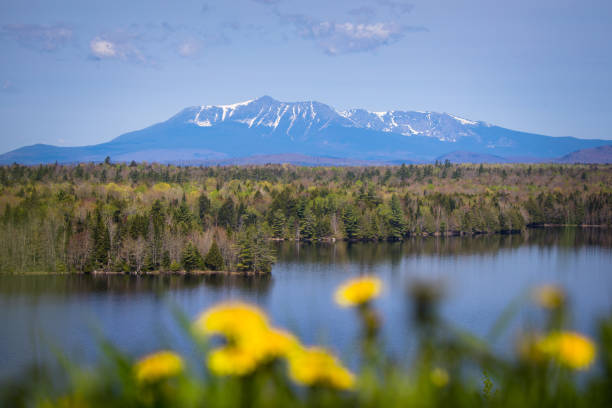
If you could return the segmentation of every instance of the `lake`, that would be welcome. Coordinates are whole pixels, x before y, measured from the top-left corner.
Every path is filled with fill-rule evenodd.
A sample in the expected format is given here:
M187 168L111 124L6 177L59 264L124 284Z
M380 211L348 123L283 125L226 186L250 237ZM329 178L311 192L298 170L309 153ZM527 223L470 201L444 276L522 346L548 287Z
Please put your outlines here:
M118 275L93 276L79 275L0 275L0 378L6 379L22 372L33 363L54 361L50 346L57 347L78 362L92 362L98 355L96 333L101 333L123 350L136 356L170 345L189 353L189 344L176 323L172 310L176 306L191 318L210 305L227 298L238 298L257 303L268 312L275 324L295 331L306 344L324 343L348 359L357 346L358 327L354 311L340 308L334 304L332 297L336 287L347 278L363 274L375 274L385 282L383 296L374 303L384 318L383 337L386 349L399 359L406 359L414 345L414 331L407 289L412 282L425 280L435 282L443 288L445 294L440 310L443 317L453 324L481 336L485 335L508 304L536 284L556 282L568 290L572 311L572 328L594 335L598 318L612 310L612 231L606 229L566 228L562 229L531 229L520 235L483 235L471 237L416 237L400 243L358 243L310 244L287 242L277 244L278 260L270 277L261 278L232 276L151 276L137 277ZM511 353L515 330L536 323L543 317L536 307L526 303L511 323L510 331L494 346Z

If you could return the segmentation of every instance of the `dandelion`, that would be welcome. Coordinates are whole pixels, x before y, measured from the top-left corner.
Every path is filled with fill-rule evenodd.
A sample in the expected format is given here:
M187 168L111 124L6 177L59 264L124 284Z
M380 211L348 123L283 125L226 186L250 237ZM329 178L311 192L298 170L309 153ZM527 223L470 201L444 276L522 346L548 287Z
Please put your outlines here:
M236 340L256 332L260 332L268 328L268 320L264 313L257 307L241 302L226 302L213 307L202 313L195 323L195 329L199 332L208 335L220 334L225 336L230 340Z
M576 370L586 370L593 362L595 357L596 349L594 343L588 338L578 333L572 332L554 332L545 337L538 342L537 347L542 353L554 359L563 365Z
M301 347L297 338L290 333L278 329L272 328L255 334L241 344L242 347L250 351L256 357L257 361L267 361L279 357L288 357L293 351L297 350Z
M565 304L566 298L564 291L556 285L542 285L534 290L532 297L533 297L534 301L542 307L548 309L553 310L557 309L561 307Z
M155 382L164 379L176 376L182 372L184 368L184 364L182 358L176 353L169 351L160 351L144 357L135 364L135 369L136 377L139 382Z
M298 340L290 333L277 329L272 329L256 330L247 338L243 338L231 345L216 349L210 352L208 358L208 368L215 374L221 376L241 376L249 374L255 370L259 365L266 363L280 357L288 357L291 353L300 348Z
M254 354L247 350L246 349L234 346L225 346L211 351L208 356L208 366L211 372L219 376L243 376L252 373L257 366L257 361Z
M329 386L339 389L344 390L353 388L355 383L354 375L347 369L341 365L335 357L327 351L321 348L315 347L306 349L302 349L291 354L289 358L289 376L297 383L310 386L319 385Z
M437 367L430 371L430 379L432 383L436 386L441 388L447 385L449 381L449 376L448 372L444 369L439 367Z
M379 278L369 276L365 276L347 281L339 287L335 293L335 300L340 306L344 307L359 306L364 304L379 296L382 288L382 284Z

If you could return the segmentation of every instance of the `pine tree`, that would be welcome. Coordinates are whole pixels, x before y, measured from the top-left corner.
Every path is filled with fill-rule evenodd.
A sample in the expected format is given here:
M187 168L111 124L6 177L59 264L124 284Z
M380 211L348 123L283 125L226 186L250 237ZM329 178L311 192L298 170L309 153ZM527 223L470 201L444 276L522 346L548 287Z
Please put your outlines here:
M219 210L218 217L218 225L225 227L232 227L235 225L236 213L234 203L230 197L224 203Z
M300 223L300 237L307 241L314 240L318 239L315 232L315 225L316 221L312 212L309 207L304 210L303 218Z
M208 214L210 210L211 204L210 200L205 193L202 193L199 198L198 203L199 206L198 210L199 218L202 224L204 224L205 218L207 214Z
M347 206L344 210L343 216L343 220L345 233L346 238L350 240L356 239L358 235L359 231L359 221L352 206Z
M243 271L249 271L266 274L271 272L272 266L276 260L272 250L260 230L257 230L252 226L240 234L238 247L239 248L237 269Z
M404 219L404 215L401 206L400 201L397 195L393 194L390 205L391 209L391 216L389 220L390 236L389 238L393 240L401 240L405 233L406 227Z
M93 240L94 244L92 262L94 267L105 267L108 263L108 259L110 248L110 236L109 231L103 220L99 209L95 209L95 216L93 232Z
M203 266L203 260L201 255L198 250L193 244L194 243L189 242L183 251L182 256L182 264L186 271L190 271L204 267Z
M216 242L217 241L213 241L211 247L203 261L206 268L210 270L217 271L224 269L224 261L221 253Z
M273 213L272 229L275 238L279 238L283 237L285 229L286 223L286 218L282 210L278 209Z
M168 251L167 250L163 253L161 265L163 270L166 271L170 269L171 261L170 256Z

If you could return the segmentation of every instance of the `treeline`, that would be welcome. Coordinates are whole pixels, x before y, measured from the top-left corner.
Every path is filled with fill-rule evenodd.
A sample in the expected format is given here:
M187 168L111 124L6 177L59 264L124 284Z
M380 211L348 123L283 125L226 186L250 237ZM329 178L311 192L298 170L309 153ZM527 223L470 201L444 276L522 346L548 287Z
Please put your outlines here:
M96 164L23 166L17 165L0 167L0 270L4 272L41 271L91 272L97 270L133 272L195 270L226 270L268 273L274 261L269 239L316 240L402 240L411 235L437 235L518 232L530 225L559 224L609 226L612 222L612 167L603 165L454 165L447 163L377 167L299 167L283 165L217 167L183 167L153 164L114 164L108 161Z

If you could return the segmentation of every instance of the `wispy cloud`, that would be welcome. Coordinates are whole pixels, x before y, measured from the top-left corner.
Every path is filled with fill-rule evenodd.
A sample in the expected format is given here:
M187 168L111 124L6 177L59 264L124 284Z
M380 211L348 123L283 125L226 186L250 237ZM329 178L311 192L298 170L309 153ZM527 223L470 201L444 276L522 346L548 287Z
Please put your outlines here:
M317 20L302 14L295 14L291 15L282 15L283 19L294 25L299 36L306 39L311 39L329 55L336 55L349 53L370 51L380 47L397 42L410 32L427 31L422 27L409 26L390 21L366 22L355 23L350 21L338 22Z
M180 56L185 58L197 56L201 51L203 47L202 41L194 38L190 38L181 42L178 46L177 52Z
M54 52L60 49L69 43L73 38L74 33L71 27L62 24L50 25L26 24L8 24L2 26L0 33L2 37L15 39L21 46L41 52Z
M377 0L367 5L359 6L345 11L345 17L321 19L305 14L281 12L277 6L278 0L252 0L272 7L275 14L284 22L293 26L298 36L314 41L327 55L335 55L371 51L383 46L392 44L402 39L409 33L427 31L425 27L404 24L404 15L412 11L414 5L398 0Z
M90 58L96 60L119 60L124 62L151 65L156 65L156 60L151 55L148 50L157 48L171 36L175 34L176 28L166 22L161 24L155 24L141 25L133 24L127 28L123 28L99 34L91 39L89 43L89 48Z

